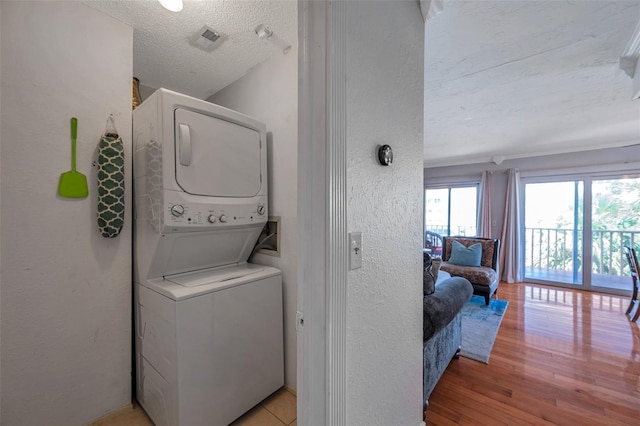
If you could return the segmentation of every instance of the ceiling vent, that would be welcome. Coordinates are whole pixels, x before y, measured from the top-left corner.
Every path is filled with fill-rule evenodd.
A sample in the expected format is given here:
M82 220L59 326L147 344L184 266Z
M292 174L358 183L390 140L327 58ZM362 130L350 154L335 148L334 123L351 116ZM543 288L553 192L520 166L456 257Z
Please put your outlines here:
M208 52L212 51L218 47L219 45L223 43L226 37L212 28L205 25L198 31L189 39L190 44L200 49L204 50Z

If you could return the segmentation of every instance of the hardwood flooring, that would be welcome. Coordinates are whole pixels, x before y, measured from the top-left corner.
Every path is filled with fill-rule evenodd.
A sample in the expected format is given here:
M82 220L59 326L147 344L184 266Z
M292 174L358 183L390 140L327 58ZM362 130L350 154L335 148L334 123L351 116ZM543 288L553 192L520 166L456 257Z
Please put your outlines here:
M530 284L500 284L498 298L509 301L488 365L461 357L451 362L430 397L427 418L427 425L522 425L526 424L589 425L640 425L640 329L637 323L630 322L625 312L629 299L624 297Z

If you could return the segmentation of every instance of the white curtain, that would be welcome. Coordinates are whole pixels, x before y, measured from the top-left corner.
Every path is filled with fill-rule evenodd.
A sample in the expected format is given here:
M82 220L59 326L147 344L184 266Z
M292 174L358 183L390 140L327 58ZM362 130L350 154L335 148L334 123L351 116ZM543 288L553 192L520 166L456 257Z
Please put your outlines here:
M477 237L491 238L492 236L491 195L491 172L486 171L482 173L479 191L479 205L477 221Z
M520 282L523 280L523 275L520 265L521 253L520 244L521 236L520 225L521 221L520 202L520 173L518 169L509 169L508 174L503 226L501 238L501 243L500 262L502 266L502 280L509 283Z

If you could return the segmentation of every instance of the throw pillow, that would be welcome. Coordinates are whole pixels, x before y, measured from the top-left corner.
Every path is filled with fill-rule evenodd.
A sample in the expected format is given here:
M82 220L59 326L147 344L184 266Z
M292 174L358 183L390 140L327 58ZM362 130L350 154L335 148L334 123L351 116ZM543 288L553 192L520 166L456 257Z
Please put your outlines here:
M430 254L423 250L423 295L429 295L435 292L435 278L432 273L432 260Z
M466 266L479 267L480 265L482 254L482 247L480 243L475 243L468 247L465 246L457 241L453 241L452 244L451 255L449 259L449 263L460 266Z

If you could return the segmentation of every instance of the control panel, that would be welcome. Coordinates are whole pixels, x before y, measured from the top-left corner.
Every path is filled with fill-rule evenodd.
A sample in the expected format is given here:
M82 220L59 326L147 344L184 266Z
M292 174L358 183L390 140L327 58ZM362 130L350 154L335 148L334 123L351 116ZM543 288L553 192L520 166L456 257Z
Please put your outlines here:
M260 223L267 222L267 210L266 199L250 202L238 202L234 204L214 204L193 202L177 197L165 197L165 207L164 220L165 226L183 229L188 228L203 230Z

